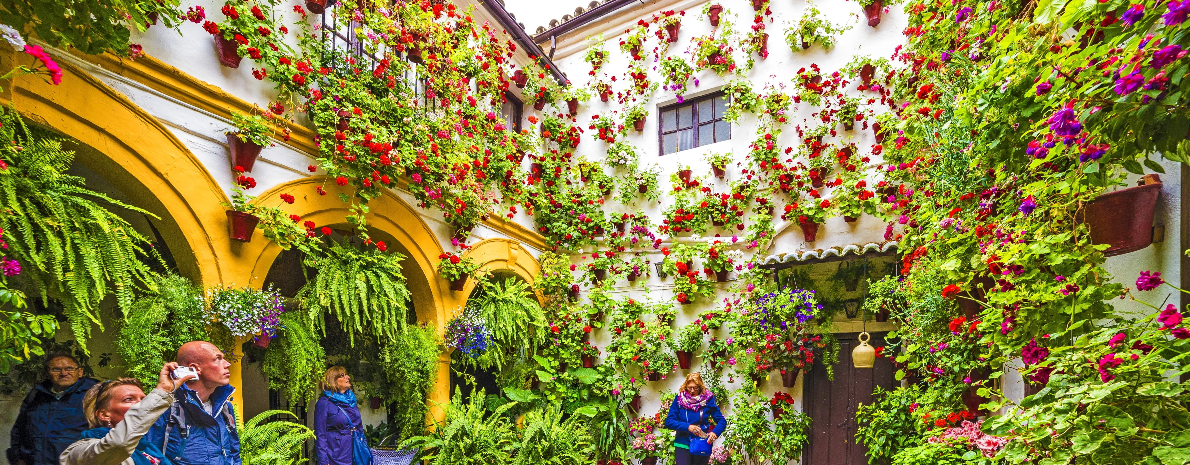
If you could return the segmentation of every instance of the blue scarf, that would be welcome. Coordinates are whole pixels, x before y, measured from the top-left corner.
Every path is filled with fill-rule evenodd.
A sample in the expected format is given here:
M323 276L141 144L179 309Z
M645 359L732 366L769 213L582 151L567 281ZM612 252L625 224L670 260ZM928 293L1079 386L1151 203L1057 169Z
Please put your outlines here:
M362 420L360 425L353 425L352 440L353 438L353 465L370 465L374 463L373 455L368 445L366 437L362 429ZM355 393L350 389L345 392L341 393L329 390L324 391L325 396L342 409L344 407L357 408L357 398ZM349 415L347 420L352 421Z
M166 458L164 454L157 446L150 443L143 437L137 445L131 457L136 465L173 465L171 461ZM81 435L82 438L89 439L102 439L110 432L111 428L105 427L98 427L84 431Z

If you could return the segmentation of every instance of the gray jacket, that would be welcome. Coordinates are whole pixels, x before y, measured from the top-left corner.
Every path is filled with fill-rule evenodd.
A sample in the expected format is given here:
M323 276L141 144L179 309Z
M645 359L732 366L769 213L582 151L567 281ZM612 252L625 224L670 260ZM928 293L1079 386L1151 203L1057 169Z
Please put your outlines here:
M101 439L82 439L71 444L60 456L60 465L133 465L132 455L140 440L160 416L166 412L174 400L174 396L160 389L155 388L140 402L128 410L123 420L114 426L108 434Z

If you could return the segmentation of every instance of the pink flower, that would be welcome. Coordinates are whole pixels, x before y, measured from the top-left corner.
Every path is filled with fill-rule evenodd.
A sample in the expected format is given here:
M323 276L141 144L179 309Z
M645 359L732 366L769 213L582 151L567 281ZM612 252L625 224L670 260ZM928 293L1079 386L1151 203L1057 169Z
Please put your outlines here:
M1171 329L1178 326L1183 320L1183 316L1178 311L1175 305L1169 303L1166 308L1157 316L1157 321L1163 325L1161 329Z
M1164 279L1160 277L1162 273L1158 272L1142 271L1136 281L1136 286L1139 291L1147 291L1155 289L1165 283Z
M62 78L62 73L61 69L47 53L39 45L27 45L23 48L25 52L33 56L44 64L46 68L49 72L54 85L60 85Z

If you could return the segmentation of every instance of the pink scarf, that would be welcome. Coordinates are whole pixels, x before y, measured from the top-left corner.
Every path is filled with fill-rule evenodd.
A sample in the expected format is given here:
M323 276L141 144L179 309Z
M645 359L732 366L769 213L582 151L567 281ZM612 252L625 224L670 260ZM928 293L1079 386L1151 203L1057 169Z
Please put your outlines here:
M691 396L684 390L678 393L677 399L681 407L688 410L701 411L713 397L713 393L708 390L704 390L699 396Z

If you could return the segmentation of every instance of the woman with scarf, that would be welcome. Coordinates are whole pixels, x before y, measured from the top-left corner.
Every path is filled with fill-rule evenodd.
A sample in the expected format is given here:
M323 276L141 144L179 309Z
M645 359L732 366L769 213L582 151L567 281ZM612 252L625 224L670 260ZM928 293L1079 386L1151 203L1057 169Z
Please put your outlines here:
M321 384L324 394L318 401L315 407L316 460L316 465L371 465L374 461L365 436L355 393L351 389L351 378L342 366L332 366L326 372Z
M723 432L727 425L712 392L707 389L699 373L690 373L686 378L678 394L669 408L664 424L665 428L675 430L674 451L675 465L706 465L709 460L711 445Z
M130 378L120 378L97 384L89 389L83 399L84 414L91 428L82 433L81 439L68 446L59 457L60 465L172 465L157 445L141 440L159 417L166 412L174 401L173 391L187 381L196 378L192 373L174 381L170 373L179 366L175 362L164 363L159 375L159 383L148 395L144 394L140 381Z

